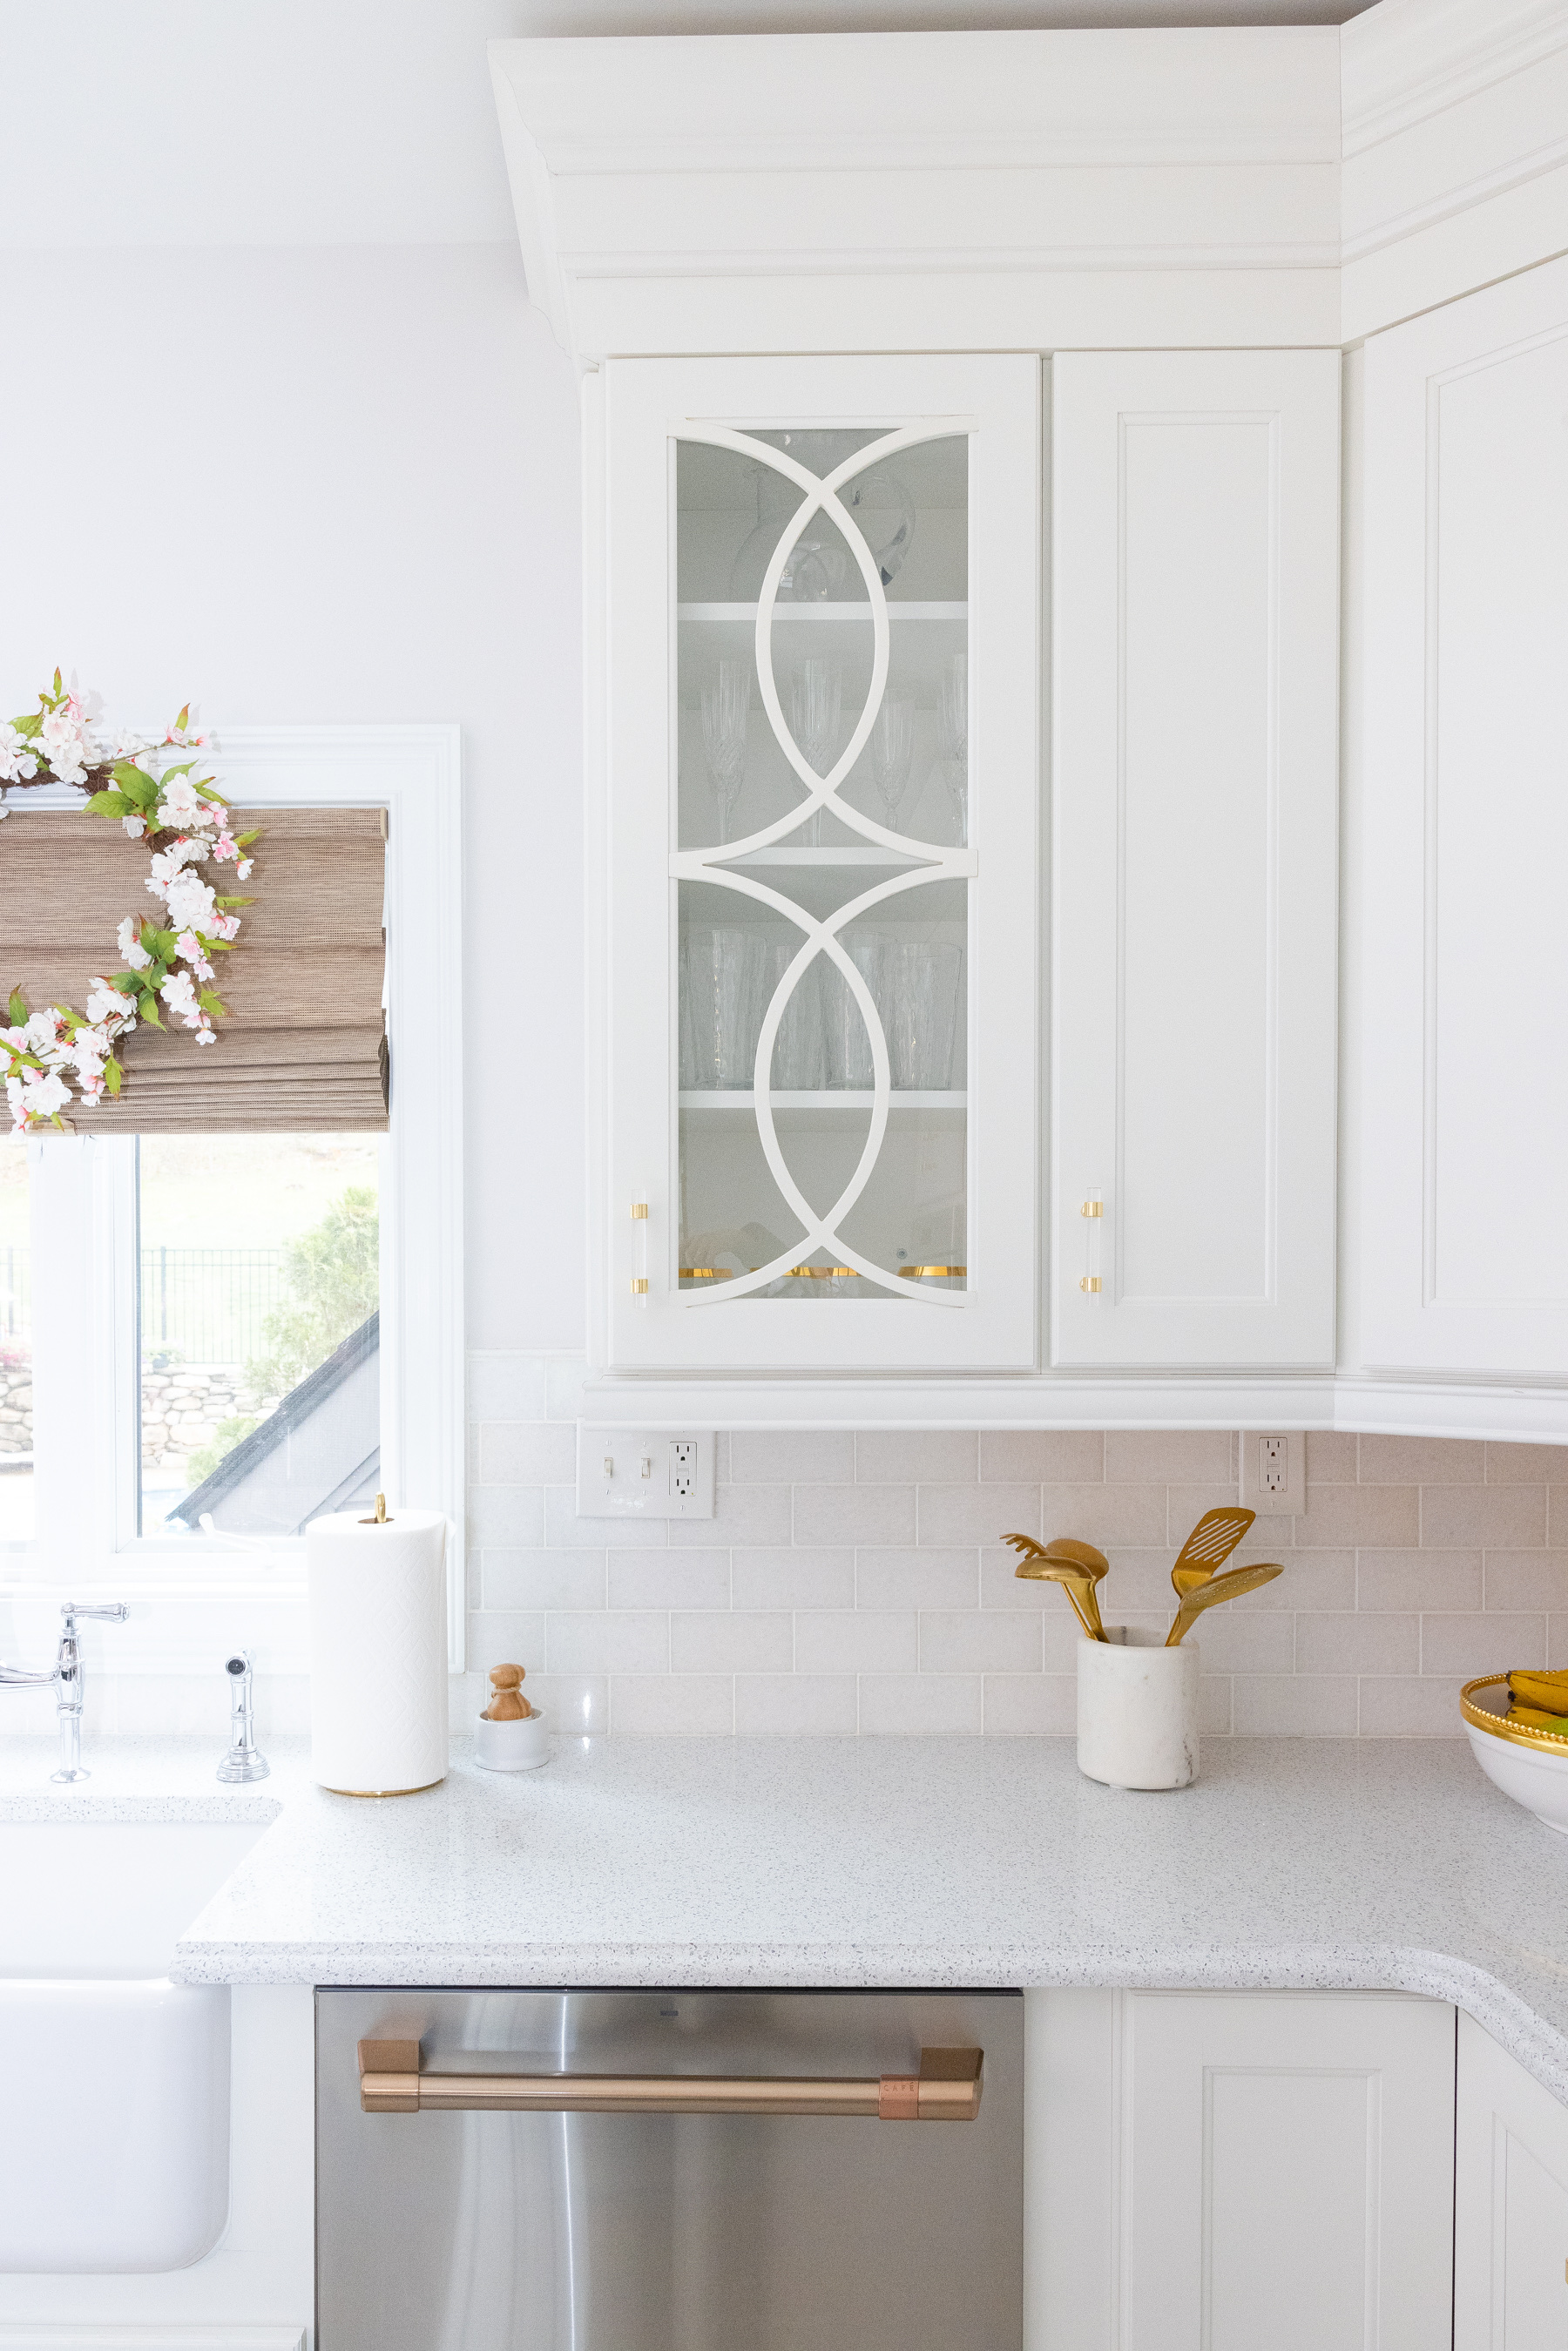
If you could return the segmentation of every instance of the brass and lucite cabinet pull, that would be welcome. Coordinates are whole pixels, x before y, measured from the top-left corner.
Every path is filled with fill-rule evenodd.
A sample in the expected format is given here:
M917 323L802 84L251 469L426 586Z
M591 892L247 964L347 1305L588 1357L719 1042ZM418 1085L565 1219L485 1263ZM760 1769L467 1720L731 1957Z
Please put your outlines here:
M865 2116L889 2121L974 2121L978 2115L983 2084L983 2051L974 2047L922 2049L916 2074L867 2078L580 2074L448 2074L421 2072L418 2041L363 2041L358 2044L361 2109L375 2114L468 2111Z

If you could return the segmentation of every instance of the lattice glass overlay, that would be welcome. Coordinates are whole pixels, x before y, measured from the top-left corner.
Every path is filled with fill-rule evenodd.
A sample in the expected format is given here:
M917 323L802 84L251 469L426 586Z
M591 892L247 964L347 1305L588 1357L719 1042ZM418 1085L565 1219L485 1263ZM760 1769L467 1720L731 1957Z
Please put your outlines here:
M675 448L677 801L670 868L678 910L679 1291L693 1305L751 1296L813 1301L875 1298L962 1306L967 1278L967 961L970 891L977 871L970 791L967 439L927 423L883 430L684 427Z

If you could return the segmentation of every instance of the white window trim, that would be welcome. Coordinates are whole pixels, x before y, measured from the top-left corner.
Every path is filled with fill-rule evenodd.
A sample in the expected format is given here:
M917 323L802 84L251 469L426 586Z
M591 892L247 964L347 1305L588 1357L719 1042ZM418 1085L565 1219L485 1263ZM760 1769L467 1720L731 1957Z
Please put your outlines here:
M214 764L226 797L246 807L386 807L387 1015L392 1053L391 1128L382 1145L381 1472L390 1503L437 1509L447 1516L447 1614L450 1669L465 1664L465 1420L462 1063L462 871L460 728L452 723L225 728ZM135 1533L134 1282L134 1146L130 1137L51 1138L31 1147L51 1154L51 1182L34 1190L35 1458L49 1511L31 1554L14 1554L0 1590L36 1644L38 1604L69 1597L120 1597L132 1604L132 1619L96 1646L102 1669L186 1673L207 1664L214 1644L255 1638L261 1669L303 1671L306 1653L304 1544L143 1538ZM48 1235L68 1221L86 1247L53 1249Z

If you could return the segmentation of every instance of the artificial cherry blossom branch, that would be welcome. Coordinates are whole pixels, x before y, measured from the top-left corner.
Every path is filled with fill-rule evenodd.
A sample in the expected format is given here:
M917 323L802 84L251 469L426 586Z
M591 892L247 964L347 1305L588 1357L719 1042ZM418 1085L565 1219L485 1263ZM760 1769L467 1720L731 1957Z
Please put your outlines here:
M17 989L6 1007L11 1026L0 1028L6 1092L15 1131L63 1123L60 1113L71 1099L71 1077L84 1102L119 1095L124 1072L114 1048L141 1020L163 1027L160 1004L203 1045L215 1041L213 1021L227 1009L212 988L214 954L231 951L241 924L235 909L252 901L220 893L193 869L208 862L233 862L238 881L248 877L252 862L245 852L256 833L234 834L227 804L200 758L162 766L169 747L204 749L210 739L193 726L188 705L162 740L119 732L110 738L89 724L82 701L56 671L53 691L41 694L39 712L0 726L0 784L102 782L83 803L87 811L120 820L128 837L145 840L152 853L145 887L162 903L165 922L129 915L120 924L117 942L125 967L111 977L90 977L85 1014L57 1005L31 1014Z

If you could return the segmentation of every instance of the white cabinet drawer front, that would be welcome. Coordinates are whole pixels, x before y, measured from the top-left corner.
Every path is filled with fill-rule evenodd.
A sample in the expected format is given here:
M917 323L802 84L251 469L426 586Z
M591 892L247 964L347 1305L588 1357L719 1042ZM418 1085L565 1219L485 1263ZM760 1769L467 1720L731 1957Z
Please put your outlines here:
M604 1321L611 1369L1029 1369L1037 1362L1040 364L1028 358L614 361L606 378L606 1071Z
M1134 1994L1124 2004L1120 2237L1122 2351L1447 2351L1449 2340L1454 2011L1444 2004L1387 1997Z
M1379 1367L1568 1374L1568 1222L1563 1215L1563 1170L1568 1163L1568 953L1562 913L1568 886L1568 264L1549 265L1375 339L1365 353L1365 691L1358 769L1364 857L1359 875L1359 1024L1362 1034L1363 1345L1366 1362Z
M1061 1364L1315 1365L1333 1359L1333 1315L1339 370L1335 353L1063 355L1053 363L1053 1360ZM1091 1194L1103 1202L1092 1237L1081 1207Z

